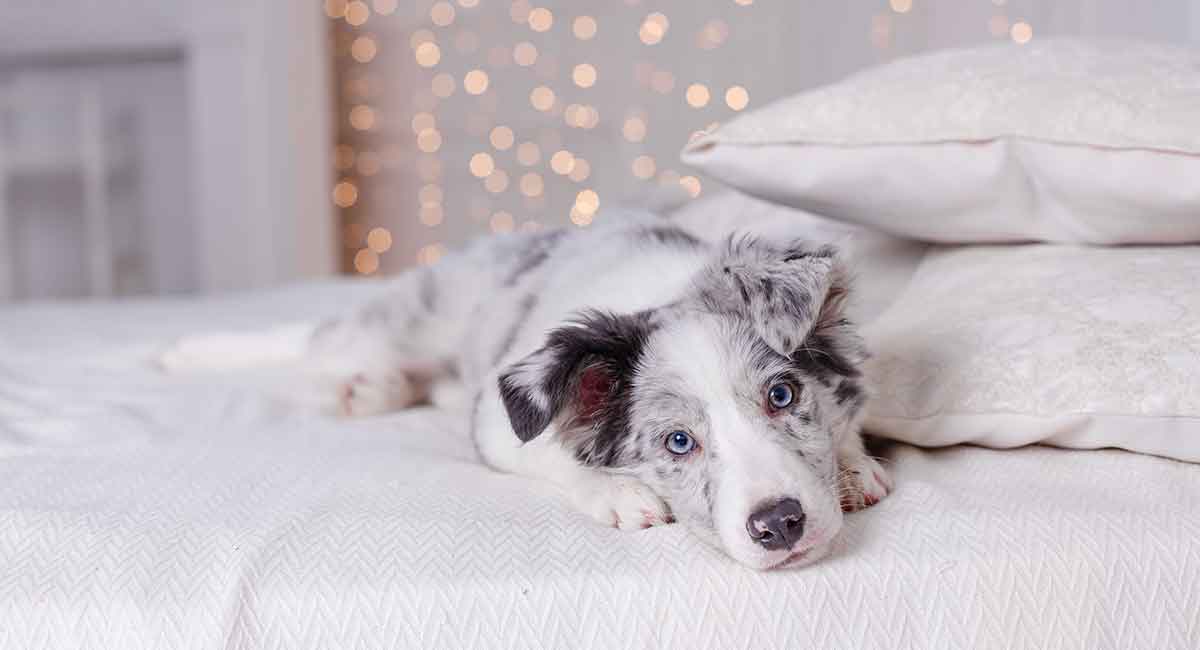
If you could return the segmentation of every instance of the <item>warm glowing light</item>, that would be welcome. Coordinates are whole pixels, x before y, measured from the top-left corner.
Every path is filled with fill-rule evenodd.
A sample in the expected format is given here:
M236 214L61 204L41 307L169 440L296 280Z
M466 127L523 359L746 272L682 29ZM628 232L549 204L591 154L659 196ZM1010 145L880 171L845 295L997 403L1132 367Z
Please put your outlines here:
M345 170L354 166L356 157L355 150L350 145L340 144L335 149L335 168L339 170Z
M418 196L419 201L422 206L439 204L443 201L444 195L442 188L435 184L428 184L419 189Z
M492 215L489 221L489 226L492 232L497 233L505 233L512 232L514 228L514 219L512 215L505 211L498 211Z
M419 249L416 256L417 263L424 266L432 265L439 261L446 251L445 247L440 244L430 244Z
M536 63L538 56L537 48L531 43L527 42L520 42L515 45L513 51L513 57L516 64L523 67L529 67Z
M421 29L414 32L410 38L410 47L414 49L418 48L421 44L426 43L435 42L436 38L432 31L425 29Z
M752 5L754 0L734 0L736 4L740 5L741 6L748 6Z
M465 8L473 8L479 5L479 0L458 0L459 5Z
M645 138L647 130L646 122L640 117L632 116L626 119L622 128L622 132L625 139L630 142L642 142Z
M997 6L1003 6L1006 4L1006 0L992 0L993 4Z
M419 133L425 130L434 128L436 125L436 120L432 114L422 112L414 115L411 122L411 127L414 133Z
M450 25L455 20L455 9L450 3L443 0L436 3L431 7L430 14L430 18L434 24L443 27Z
M349 24L356 27L360 26L366 23L370 15L370 10L366 3L359 0L354 0L346 4L344 16L345 21Z
M455 46L458 51L463 54L470 54L476 51L479 46L479 38L473 31L464 31L455 36Z
M502 151L511 148L514 143L514 133L511 128L504 126L498 126L491 130L489 139L493 147Z
M594 216L590 213L585 213L579 210L578 206L576 205L571 208L569 216L572 223L580 227L585 227L591 224Z
M993 15L988 22L989 33L995 37L1006 37L1009 33L1010 25L1007 17L1003 15Z
M909 12L912 8L912 0L890 0L889 4L893 11L902 14Z
M582 63L575 66L572 73L572 78L576 85L582 88L590 88L596 83L597 77L597 72L594 66L586 63Z
M571 170L568 175L571 180L577 182L581 182L587 179L590 175L590 164L583 158L576 157Z
M686 100L688 104L694 108L701 108L707 105L710 99L710 94L708 88L702 84L696 83L690 85L686 91Z
M463 86L465 91L473 95L479 95L486 91L489 85L489 78L485 71L477 69L469 71L464 77Z
M744 87L735 85L728 88L725 94L725 101L728 107L736 111L740 111L746 108L749 102L749 96L748 92Z
M440 132L434 128L422 130L417 136L417 144L419 149L426 153L433 153L440 149L442 142L442 138Z
M368 248L358 250L353 259L353 264L357 272L363 275L368 275L377 271L379 267L379 258L376 252Z
M576 197L575 208L582 214L591 216L598 210L600 202L598 194L594 190L586 189L579 192Z
M381 15L389 15L395 12L398 6L398 0L374 0L373 5L375 12Z
M324 7L326 15L330 18L335 19L344 17L347 7L347 0L325 0Z
M553 13L548 9L540 7L529 12L527 20L530 28L537 32L545 32L552 28L553 22Z
M492 193L499 193L505 191L509 184L509 178L507 173L503 170L495 169L484 181L484 186L486 190Z
M522 24L527 22L529 15L532 10L530 3L526 0L516 0L511 4L509 14L513 22L517 24Z
M524 142L517 147L516 156L519 163L525 166L533 166L539 162L541 155L539 146L535 143L531 142Z
M548 111L552 109L555 103L555 94L551 89L545 86L538 86L531 91L530 98L531 105L536 109L542 111Z
M433 67L440 61L441 55L440 49L436 43L430 42L423 42L417 46L414 53L417 63L423 67Z
M519 182L519 189L522 194L528 197L534 197L539 196L543 193L544 183L540 174L530 172L523 175Z
M1033 38L1033 28L1028 22L1020 21L1013 24L1010 31L1011 38L1015 42L1022 45L1027 43Z
M575 162L575 157L571 152L564 150L559 150L551 156L550 163L551 169L556 173L562 175L566 175L570 173L574 166Z
M596 36L597 30L597 22L592 16L584 16L576 17L573 23L573 33L576 38L580 40L589 40Z
M661 70L655 70L652 75L651 80L651 87L654 91L664 95L670 93L673 89L675 85L675 78L669 71Z
M432 78L431 88L434 95L440 98L446 98L452 95L456 87L456 83L453 76L447 73L439 73Z
M421 206L418 217L419 221L424 225L431 228L439 225L443 222L444 216L444 210L441 204L430 204Z
M364 176L373 176L379 172L381 168L380 156L372 151L363 151L357 158L357 171Z
M697 198L700 194L702 189L700 180L693 176L684 176L679 181L680 185L685 189L692 198Z
M376 253L385 253L392 247L393 241L391 233L387 229L380 227L376 227L369 231L366 238L367 247Z
M711 50L720 46L727 40L729 33L729 28L727 24L720 20L709 20L696 36L696 45L702 49Z
M478 178L487 178L495 169L494 159L487 153L481 152L473 155L470 160L469 164L469 168L472 174Z
M656 171L656 164L653 158L647 155L642 155L635 158L632 163L632 172L634 176L640 179L645 180L652 178Z
M639 37L642 42L647 45L653 45L662 41L669 27L669 22L666 16L661 13L656 12L648 15L644 20L639 30Z
M354 129L362 131L369 130L375 125L375 114L373 109L366 105L356 105L349 111L349 123Z
M349 181L341 181L334 186L332 195L335 205L342 208L348 208L352 206L357 202L359 194L357 186L353 183Z
M375 41L369 36L360 36L353 41L351 47L351 54L354 59L360 63L367 63L374 59L377 53L377 46Z

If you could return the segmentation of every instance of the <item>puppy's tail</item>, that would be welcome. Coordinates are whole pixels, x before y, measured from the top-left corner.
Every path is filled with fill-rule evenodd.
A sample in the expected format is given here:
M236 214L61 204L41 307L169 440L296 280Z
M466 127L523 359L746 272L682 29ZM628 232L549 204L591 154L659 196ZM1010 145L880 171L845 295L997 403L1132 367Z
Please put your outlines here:
M166 372L211 371L225 371L276 365L299 361L307 357L314 334L318 327L316 323L297 323L275 327L267 330L248 332L224 332L182 337L157 352L153 358L153 363Z

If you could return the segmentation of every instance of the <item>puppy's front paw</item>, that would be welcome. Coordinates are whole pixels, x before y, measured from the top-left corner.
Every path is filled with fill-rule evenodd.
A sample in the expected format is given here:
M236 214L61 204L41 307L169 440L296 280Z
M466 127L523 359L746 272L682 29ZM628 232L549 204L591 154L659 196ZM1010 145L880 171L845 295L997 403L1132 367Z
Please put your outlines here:
M403 372L380 374L363 372L356 374L347 379L338 382L336 390L337 404L337 414L348 417L356 417L376 415L410 406L416 402L416 394L412 384Z
M630 478L604 474L597 472L581 483L571 488L571 498L577 508L603 524L625 530L635 530L674 522L673 518L667 505L642 482Z
M850 512L861 510L874 505L888 495L893 488L893 482L888 473L877 460L864 454L856 454L853 458L843 461L841 469L840 488L841 503L843 511Z

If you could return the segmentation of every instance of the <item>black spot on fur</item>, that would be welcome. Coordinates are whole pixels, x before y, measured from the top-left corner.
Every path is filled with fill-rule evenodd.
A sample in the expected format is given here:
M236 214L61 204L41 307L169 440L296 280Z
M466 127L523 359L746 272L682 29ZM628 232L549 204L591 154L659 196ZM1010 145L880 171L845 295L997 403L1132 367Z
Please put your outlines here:
M792 355L792 362L826 386L832 386L835 380L841 377L858 378L862 373L852 362L839 352L835 343L828 335L814 331Z
M494 354L492 362L493 366L497 365L510 351L520 329L524 324L529 314L537 304L537 296L533 294L526 294L520 299L516 316L510 324Z
M567 230L552 230L530 237L524 247L518 252L516 261L503 282L503 286L508 287L514 286L525 274L541 266L551 255L559 243L567 234Z
M857 399L862 393L861 387L855 382L847 379L840 382L834 392L834 396L838 405L844 405L849 401Z
M702 241L681 229L673 226L653 226L635 231L635 235L662 245L675 246L686 248L696 248L705 246Z

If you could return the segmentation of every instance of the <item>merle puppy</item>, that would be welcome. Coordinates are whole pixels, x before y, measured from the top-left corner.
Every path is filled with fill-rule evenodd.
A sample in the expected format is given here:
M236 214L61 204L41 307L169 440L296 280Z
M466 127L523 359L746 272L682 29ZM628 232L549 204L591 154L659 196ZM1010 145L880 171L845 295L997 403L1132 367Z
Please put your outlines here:
M843 310L849 287L846 272L833 247L735 237L714 246L654 216L631 214L610 226L491 237L436 265L400 275L384 295L338 321L290 326L259 334L221 334L184 339L167 350L159 361L170 371L288 362L301 364L295 395L321 395L326 409L346 415L374 414L428 401L443 382L456 382L467 390L473 437L484 460L496 469L542 479L564 490L578 508L604 524L635 529L679 521L747 566L762 569L810 563L822 557L843 524L843 511L870 506L890 492L890 480L881 466L864 452L859 425L866 395L859 369L866 350Z

